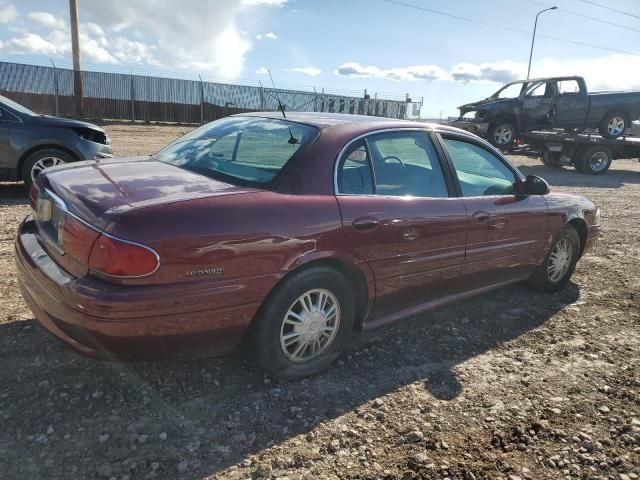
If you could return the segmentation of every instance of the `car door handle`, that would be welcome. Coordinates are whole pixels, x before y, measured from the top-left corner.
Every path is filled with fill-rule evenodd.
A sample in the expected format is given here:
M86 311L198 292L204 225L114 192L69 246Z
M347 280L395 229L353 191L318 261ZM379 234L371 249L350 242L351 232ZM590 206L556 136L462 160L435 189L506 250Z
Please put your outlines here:
M376 228L379 224L379 220L375 218L367 217L361 217L355 219L352 223L354 229L362 231L365 230L370 230Z
M489 212L483 211L477 211L479 212L475 212L472 216L473 220L479 222L485 222L489 220L490 216Z

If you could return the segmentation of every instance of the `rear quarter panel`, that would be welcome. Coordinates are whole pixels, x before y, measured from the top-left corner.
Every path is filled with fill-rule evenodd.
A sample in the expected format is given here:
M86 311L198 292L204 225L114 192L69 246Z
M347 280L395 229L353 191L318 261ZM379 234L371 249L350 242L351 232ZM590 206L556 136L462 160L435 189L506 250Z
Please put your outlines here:
M591 126L597 126L607 112L614 110L619 110L628 113L632 121L640 118L640 92L612 92L610 93L605 92L601 93L589 93L590 108L588 118L588 120Z
M241 302L261 301L282 277L291 271L311 261L327 258L338 259L360 267L366 280L371 279L366 267L345 244L339 209L334 195L294 195L261 191L248 193L178 202L168 205L137 209L120 215L107 231L119 237L149 245L157 251L161 258L161 265L157 272L147 278L126 280L130 284L158 284L180 282L237 282L238 288L243 290ZM241 287L250 283L252 290Z

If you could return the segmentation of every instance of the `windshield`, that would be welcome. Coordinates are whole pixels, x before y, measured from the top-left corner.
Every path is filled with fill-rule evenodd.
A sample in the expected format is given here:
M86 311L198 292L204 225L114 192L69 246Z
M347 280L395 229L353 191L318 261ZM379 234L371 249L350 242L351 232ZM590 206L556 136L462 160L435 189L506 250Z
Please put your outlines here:
M157 160L208 176L245 184L269 184L298 150L313 140L318 132L316 128L283 120L252 117L229 117L205 125L194 130L170 144L153 157Z
M505 86L492 95L491 98L498 98L505 99L518 98L523 88L527 84L523 83L514 83Z
M24 114L31 115L37 115L36 113L6 97L0 95L0 103L14 110Z

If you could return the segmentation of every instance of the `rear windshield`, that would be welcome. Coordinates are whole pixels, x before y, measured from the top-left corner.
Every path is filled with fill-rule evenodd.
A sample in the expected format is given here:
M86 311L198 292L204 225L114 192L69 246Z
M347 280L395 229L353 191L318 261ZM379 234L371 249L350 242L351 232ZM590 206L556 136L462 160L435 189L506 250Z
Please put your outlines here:
M298 150L313 140L317 134L316 128L283 120L252 117L228 117L205 125L174 141L154 156L157 160L214 178L242 184L257 185L269 184Z

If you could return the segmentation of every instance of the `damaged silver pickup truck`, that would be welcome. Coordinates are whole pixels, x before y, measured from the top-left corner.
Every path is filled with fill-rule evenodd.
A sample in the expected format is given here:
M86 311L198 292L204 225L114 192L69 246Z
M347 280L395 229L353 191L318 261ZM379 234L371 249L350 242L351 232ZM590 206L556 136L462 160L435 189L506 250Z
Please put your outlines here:
M618 138L631 126L633 120L640 118L640 92L588 92L584 78L577 76L529 79L513 82L506 85L486 99L460 106L460 115L453 125L473 132L488 139L495 146L502 149L508 149L512 147L518 134L529 131L556 128L581 131L585 129L597 129L604 138Z

